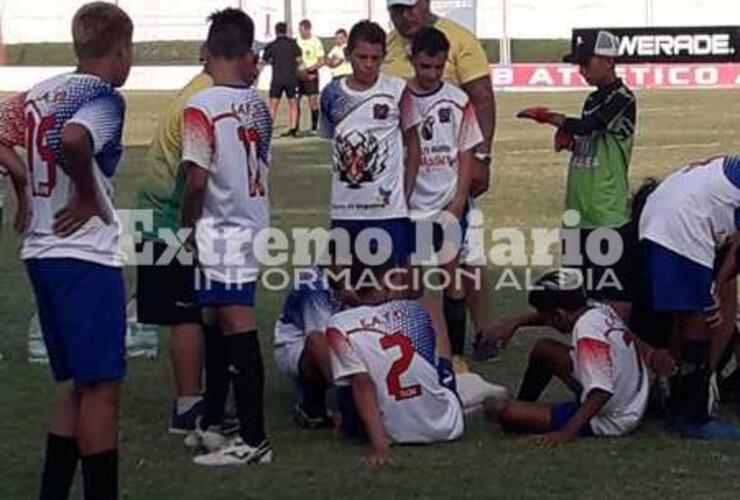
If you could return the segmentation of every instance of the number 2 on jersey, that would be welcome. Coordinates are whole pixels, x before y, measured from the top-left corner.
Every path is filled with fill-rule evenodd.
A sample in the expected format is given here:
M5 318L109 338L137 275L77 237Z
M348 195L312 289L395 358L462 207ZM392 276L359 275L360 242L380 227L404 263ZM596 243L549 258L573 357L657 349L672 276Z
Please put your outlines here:
M394 362L386 377L387 388L389 395L393 396L397 402L398 401L414 398L421 395L421 386L418 384L402 387L400 379L401 375L409 369L415 351L410 339L401 333L397 332L393 334L384 337L379 341L384 351L396 347L400 349L401 357Z
M53 116L42 117L38 124L36 118L32 112L29 112L26 117L26 126L27 136L26 141L27 151L28 167L31 174L32 192L33 196L46 197L50 197L56 183L56 166L53 152L49 146L46 139L47 132L54 126L55 121ZM45 175L41 170L42 163L45 168ZM34 160L38 157L41 160L38 163Z

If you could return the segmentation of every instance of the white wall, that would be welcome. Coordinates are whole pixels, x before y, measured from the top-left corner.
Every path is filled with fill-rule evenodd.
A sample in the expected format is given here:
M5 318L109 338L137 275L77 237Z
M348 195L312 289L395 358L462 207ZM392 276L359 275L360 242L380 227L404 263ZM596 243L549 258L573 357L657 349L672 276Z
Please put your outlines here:
M478 37L491 38L502 36L502 3L508 1L509 36L513 38L569 38L572 27L668 25L740 25L739 0L478 0L477 16ZM274 23L284 18L284 0L118 0L119 4L129 12L135 21L135 40L202 39L206 31L205 17L214 10L228 6L242 6L256 21L258 38L263 40L271 37ZM5 43L53 41L70 41L70 17L85 0L0 0L0 30ZM349 28L356 21L370 16L384 27L390 27L385 0L292 0L292 13L295 26L304 15L312 19L317 35L330 36L339 27Z

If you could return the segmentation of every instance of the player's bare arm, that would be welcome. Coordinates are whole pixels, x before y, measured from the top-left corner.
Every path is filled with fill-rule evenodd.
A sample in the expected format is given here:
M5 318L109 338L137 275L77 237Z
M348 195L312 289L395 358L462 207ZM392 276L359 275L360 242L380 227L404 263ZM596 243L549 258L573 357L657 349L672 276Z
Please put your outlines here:
M370 465L381 465L389 461L391 455L388 441L382 421L376 397L376 390L373 382L368 373L359 373L352 376L352 392L356 407L361 419L364 424L371 446L371 450L368 456L368 461Z
M69 203L55 214L55 219L53 229L56 234L62 237L67 237L74 233L94 216L99 216L106 224L110 219L99 203L97 189L93 171L93 145L91 136L86 128L77 124L69 124L63 128L61 140L65 163L62 167L73 183L75 192Z
M407 203L413 192L421 161L421 141L418 132L418 127L414 126L404 132L403 138L404 146L406 152L404 176L404 192Z
M0 166L4 167L11 179L18 204L14 224L14 229L20 233L24 231L28 226L31 216L31 205L29 199L30 195L28 187L28 179L25 165L12 148L0 143Z
M204 169L191 162L186 162L184 166L186 170L186 178L181 215L181 225L185 228L193 228L196 222L201 216L208 180L208 172Z
M576 413L571 418L563 428L533 438L538 445L548 446L568 443L573 441L578 437L580 430L586 426L593 417L597 415L603 406L608 402L611 397L611 393L600 389L592 389L588 394Z
M478 163L475 158L472 150L459 152L458 159L458 179L456 191L446 210L450 212L458 218L461 218L470 192L473 178L473 171L479 167ZM487 187L481 190L485 191Z
M471 102L475 103L475 109L476 115L483 137L483 141L480 145L476 147L476 151L481 153L490 154L495 132L496 120L496 112L495 97L490 76L486 75L471 81L462 85L462 89L468 94Z

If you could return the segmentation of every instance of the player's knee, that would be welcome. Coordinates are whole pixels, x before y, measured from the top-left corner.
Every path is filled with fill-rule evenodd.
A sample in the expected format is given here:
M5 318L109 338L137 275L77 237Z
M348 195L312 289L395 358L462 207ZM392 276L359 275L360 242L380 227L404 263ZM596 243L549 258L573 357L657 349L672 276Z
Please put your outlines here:
M536 341L530 353L530 359L532 360L543 361L551 359L555 350L562 348L562 344L550 338L541 338Z
M503 402L498 406L496 415L503 428L508 431L510 431L516 428L515 421L516 423L516 413L515 404L511 402Z

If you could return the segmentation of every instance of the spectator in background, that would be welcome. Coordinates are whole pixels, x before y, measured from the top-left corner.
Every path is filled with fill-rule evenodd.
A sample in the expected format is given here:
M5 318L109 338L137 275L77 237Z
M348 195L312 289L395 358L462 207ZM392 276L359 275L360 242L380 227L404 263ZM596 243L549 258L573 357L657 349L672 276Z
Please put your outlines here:
M319 114L319 104L318 100L319 90L319 70L325 63L325 53L322 43L319 38L312 36L312 27L311 23L307 18L300 22L299 27L300 37L297 42L302 52L302 64L299 70L299 99L303 96L307 96L311 113L311 129L312 133L316 133L318 128ZM298 124L300 124L300 106L299 109Z
M491 151L495 127L495 100L487 57L475 34L450 20L438 17L431 12L429 0L387 0L390 17L394 27L388 38L387 51L382 71L387 74L411 80L415 73L409 58L411 39L425 27L434 27L445 35L450 44L444 79L451 84L461 87L473 104L484 140L472 150L477 163L484 168L474 169L485 177L474 176L472 185L482 186L476 190L471 191L471 209L473 208L472 199L486 191L490 181ZM480 332L488 323L485 281L482 276L483 249L482 242L470 237L469 232L462 249L461 262L466 268L475 269L476 279L466 279L465 292L466 297L446 297L444 306L447 322L456 325L452 330L465 333L466 307L470 312L476 332ZM465 363L456 359L456 371L463 372L467 370ZM459 340L464 344L464 338Z
M272 64L272 78L269 91L269 111L274 122L281 99L284 94L287 99L289 108L289 130L281 135L295 137L298 130L298 106L297 93L299 84L298 75L298 68L302 60L301 56L302 52L296 41L288 36L287 23L280 22L275 25L276 39L265 47L263 58L266 64Z
M345 29L338 29L335 34L335 45L329 53L325 64L331 69L332 78L335 79L341 78L352 73L352 68L346 57L347 33Z

